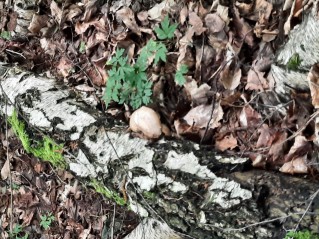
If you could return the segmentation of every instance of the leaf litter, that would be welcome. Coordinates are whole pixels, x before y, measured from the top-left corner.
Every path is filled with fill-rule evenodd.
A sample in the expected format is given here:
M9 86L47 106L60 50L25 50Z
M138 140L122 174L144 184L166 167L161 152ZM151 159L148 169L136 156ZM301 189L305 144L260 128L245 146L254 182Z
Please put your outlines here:
M272 92L275 86L269 72L276 51L279 47L277 40L283 35L287 36L292 28L301 21L302 11L310 6L300 1L286 1L284 6L285 18L279 13L284 3L273 3L263 0L257 0L255 4L236 1L234 5L193 1L187 1L182 4L173 0L154 3L147 7L135 4L130 1L117 1L111 6L98 1L59 2L47 0L40 5L41 13L34 14L28 29L32 34L28 42L0 39L0 61L17 62L26 69L36 72L44 72L48 75L63 79L66 84L88 98L93 108L104 104L101 100L107 83L109 66L104 66L119 48L123 49L130 63L134 63L142 48L151 40L165 40L165 35L175 36L172 40L167 41L168 49L165 62L155 59L158 64L147 70L148 78L152 80L154 96L153 101L149 106L160 116L162 124L167 126L172 136L209 145L215 150L230 154L250 156L254 167L275 169L288 174L306 174L316 169L313 159L316 148L316 135L319 131L318 123L309 120L318 105L317 79L319 74L316 64L307 75L311 93L292 90L290 102L282 102L266 92ZM36 205L43 211L49 205L56 214L57 219L55 227L63 226L68 229L62 233L69 236L72 231L76 231L84 238L89 238L90 233L101 230L106 219L98 209L94 209L99 220L85 221L85 212L90 213L85 208L93 207L83 197L87 192L80 186L76 184L72 176L60 175L67 183L63 184L56 178L45 180L52 171L43 163L34 163L27 155L13 157L13 161L26 160L30 166L23 170L16 166L12 169L21 174L14 179L23 186L14 194L17 212L27 205ZM22 211L20 221L28 228L34 218L39 219L39 214L32 208L28 211ZM82 223L75 221L72 209L80 198L83 212L79 213ZM121 112L123 107L111 102L109 112ZM6 180L8 174L8 164L2 164L1 177ZM2 218L3 228L8 228L8 217ZM14 29L15 16L11 14L10 28ZM174 83L174 76L179 69L179 84ZM24 187L30 182L35 182L36 188ZM2 206L8 206L8 199L4 197ZM53 201L61 201L61 205L53 205ZM9 192L4 184L0 184L4 191ZM45 185L49 186L51 191L45 191ZM5 26L6 22L1 21L1 25ZM23 191L26 196L21 197ZM85 229L82 224L88 225Z

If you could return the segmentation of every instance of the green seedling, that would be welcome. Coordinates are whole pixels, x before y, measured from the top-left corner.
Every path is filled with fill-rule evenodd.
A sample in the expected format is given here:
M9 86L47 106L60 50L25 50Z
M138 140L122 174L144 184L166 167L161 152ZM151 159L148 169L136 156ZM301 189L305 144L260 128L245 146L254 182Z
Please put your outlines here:
M80 53L84 53L86 50L86 46L84 41L81 41L79 51Z
M45 230L49 229L52 223L55 219L55 218L52 214L51 212L46 215L40 216L41 221L40 222L40 226L42 226Z
M23 234L23 226L19 224L16 224L11 232L9 233L10 237L10 238L19 239L28 239L29 235L28 233L24 233L24 236L20 236L18 235Z
M151 104L152 88L152 82L148 80L147 73L147 69L151 66L157 65L161 61L165 63L168 50L165 45L161 42L149 40L146 45L142 48L138 57L134 65L129 64L128 59L124 54L124 49L117 49L115 55L106 64L112 67L108 72L108 78L105 93L103 97L107 108L112 100L121 104L125 103L129 105L134 109L136 109L143 105ZM173 37L177 26L177 24L170 25L167 15L161 23L161 27L156 28L155 31L159 39L169 39ZM188 70L186 65L182 65L177 71L175 75L175 83L182 86L186 81L184 75Z
M161 40L170 39L174 37L174 33L177 27L177 24L172 24L171 26L169 20L168 16L165 16L164 20L160 23L161 27L158 27L154 29L156 33L158 38Z
M184 74L186 74L188 71L188 67L186 65L182 64L178 70L176 72L175 76L175 80L176 84L180 85L181 86L185 84L186 82L186 80Z
M301 65L302 60L299 55L298 53L294 53L290 59L289 60L287 64L287 68L290 70L296 71L297 70L298 70L300 65Z
M4 39L5 40L11 40L11 33L8 31L2 31L0 34L0 38Z
M319 236L310 232L311 231L305 230L307 231L291 231L287 233L284 239L319 239Z

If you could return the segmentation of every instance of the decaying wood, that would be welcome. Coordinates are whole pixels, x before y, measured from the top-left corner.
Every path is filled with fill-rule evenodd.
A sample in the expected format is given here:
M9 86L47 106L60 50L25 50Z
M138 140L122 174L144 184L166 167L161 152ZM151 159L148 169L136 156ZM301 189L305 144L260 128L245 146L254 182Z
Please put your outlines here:
M124 189L128 197L130 208L146 219L128 238L203 238L281 238L285 233L284 229L294 228L308 205L307 201L317 186L309 180L302 178L296 178L270 172L252 170L248 159L216 155L212 150L186 141L168 140L163 139L157 142L149 142L142 139L130 137L123 124L114 122L112 118L102 114L85 103L85 99L60 85L53 79L21 72L15 68L8 68L6 76L1 79L1 92L0 96L1 112L5 113L5 100L8 96L10 105L7 110L9 116L15 107L28 123L28 128L34 135L39 130L66 145L64 155L69 164L69 169L79 176L85 178L96 178L104 181L108 188L121 193L120 188ZM318 214L309 214L318 211L318 198L299 225L315 230L319 219ZM76 142L79 149L73 150L67 147L70 142ZM260 223L269 219L270 223ZM1 72L7 71L3 66Z
M318 36L319 30L318 7L318 1L315 1L313 8L308 14L304 14L303 21L293 29L289 35L289 39L278 52L274 62L271 67L271 71L269 76L273 78L276 84L275 91L282 96L285 96L289 101L290 97L290 92L292 89L303 90L309 90L309 84L307 80L307 76L311 67L315 64L319 62L319 40ZM290 70L287 68L288 62L294 54L298 54L301 61L298 70Z
M153 238L246 238L283 238L286 229L294 229L301 218L300 227L318 231L319 215L319 198L315 198L311 207L303 216L312 195L318 186L309 179L288 176L273 172L253 170L248 159L217 155L210 149L188 142L161 140L155 143L132 137L126 132L126 127L95 110L85 103L86 99L60 85L54 80L20 71L15 68L10 68L6 76L1 79L0 106L1 113L11 115L15 107L27 122L29 130L38 135L38 130L60 142L64 142L66 146L64 155L69 164L69 169L82 178L97 178L104 181L105 185L120 194L123 188L128 197L130 208L145 219L126 239ZM289 40L279 52L269 74L276 82L275 91L289 100L289 92L292 88L308 90L307 74L313 64L319 62L319 37L319 22L317 18L317 7L314 7L311 14L305 15L304 21L291 32ZM289 60L295 53L299 54L301 61L300 71L288 71L286 67ZM31 20L32 13L15 8L19 12L23 11L25 16L17 26L25 29ZM67 147L70 142L76 142L79 149L73 150ZM6 97L8 97L10 105L5 111ZM0 75L8 69L0 66Z

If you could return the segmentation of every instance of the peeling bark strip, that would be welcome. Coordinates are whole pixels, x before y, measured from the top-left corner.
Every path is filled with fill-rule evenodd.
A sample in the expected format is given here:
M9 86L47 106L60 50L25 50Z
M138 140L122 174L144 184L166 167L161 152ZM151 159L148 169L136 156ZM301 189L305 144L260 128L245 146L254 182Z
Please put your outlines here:
M144 217L148 217L128 238L183 238L171 229L196 238L282 238L285 233L284 228L289 229L294 227L302 215L292 213L303 213L307 206L306 201L316 188L314 184L301 178L295 178L262 171L241 171L250 168L250 162L243 158L224 157L190 142L169 141L163 140L150 144L144 140L130 137L123 126L114 126L111 120L84 103L84 99L58 85L55 80L33 75L11 68L6 77L1 80L0 103L1 112L5 114L5 97L7 96L30 126L29 130L34 134L39 130L60 142L64 141L67 146L70 141L77 141L78 150L65 149L71 152L64 155L69 163L69 168L79 176L103 179L108 188L119 191L117 187L125 187L129 200L130 208ZM300 226L315 230L319 218L318 213L310 216L306 215ZM262 223L254 227L248 225L279 217L282 218L287 216L286 220L273 223ZM13 109L12 104L8 111L10 116ZM319 205L319 201L315 198L314 205ZM315 206L309 211L319 211ZM246 230L230 230L246 227Z

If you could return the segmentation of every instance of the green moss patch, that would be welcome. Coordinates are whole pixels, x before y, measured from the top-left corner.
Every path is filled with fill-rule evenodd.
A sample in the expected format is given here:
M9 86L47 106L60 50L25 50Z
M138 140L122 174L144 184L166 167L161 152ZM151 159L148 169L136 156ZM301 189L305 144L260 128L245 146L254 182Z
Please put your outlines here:
M125 199L120 196L119 195L119 194L107 188L104 184L100 182L95 179L92 179L90 184L93 188L94 186L95 191L102 194L103 195L107 198L113 200L119 205L124 206L122 205L126 205L126 203Z
M43 141L37 142L39 146L32 147L30 138L25 129L25 123L18 119L17 111L14 111L11 117L9 117L8 121L12 127L14 132L21 141L23 146L27 153L32 153L35 157L39 158L44 161L50 162L54 166L60 168L66 168L66 163L62 155L63 144L58 144L48 137L43 137Z

